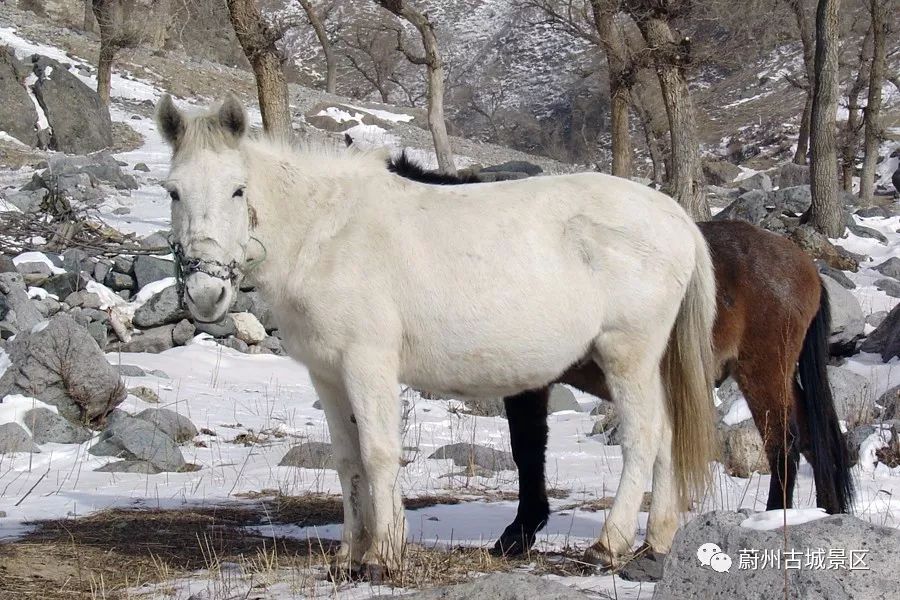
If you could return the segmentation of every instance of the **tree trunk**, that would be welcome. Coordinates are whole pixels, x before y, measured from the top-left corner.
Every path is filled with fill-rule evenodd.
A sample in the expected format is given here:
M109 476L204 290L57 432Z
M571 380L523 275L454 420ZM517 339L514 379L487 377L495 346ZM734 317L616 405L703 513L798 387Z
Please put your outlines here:
M805 165L809 148L810 124L812 110L815 70L814 60L815 44L812 31L809 25L803 0L788 0L788 6L792 10L798 29L803 52L803 57L807 78L806 94L798 139L798 145L793 161L793 163Z
M323 22L309 0L298 0L301 6L304 10L322 48L326 62L326 92L331 93L335 93L336 83L336 59Z
M236 35L253 70L256 79L259 103L264 129L269 134L276 137L288 138L292 135L291 117L286 80L281 65L281 55L276 46L279 34L266 23L254 0L227 0L231 21Z
M705 194L695 120L695 112L684 71L685 65L689 63L690 41L686 38L679 43L675 41L671 28L661 12L648 10L643 6L636 7L631 3L632 15L653 55L669 123L671 145L670 152L671 166L670 193L695 220L708 220L711 215Z
M115 56L115 49L109 44L103 44L101 41L101 46L98 63L97 84L97 92L102 105L108 109L110 103L111 87L111 71Z
M444 111L444 67L433 26L428 17L414 8L405 0L375 0L377 4L413 25L419 32L425 52L424 57L417 56L405 49L398 34L398 47L412 64L425 65L427 72L427 112L429 127L432 134L439 170L448 174L457 174L446 126Z
M803 220L811 224L814 228L832 238L840 237L844 233L845 223L842 206L838 196L836 148L836 117L838 93L838 16L841 0L819 0L817 9L814 94L811 116L811 181L812 205Z
M852 192L853 176L854 175L859 138L860 118L860 109L859 98L869 78L869 72L872 35L871 26L867 32L860 49L859 58L859 65L856 78L848 91L848 118L842 141L842 159L841 180L842 188L848 192Z
M83 30L86 32L95 32L95 22L96 22L93 11L93 0L84 0Z
M874 191L875 170L881 136L880 116L882 100L882 86L885 76L885 65L886 43L889 26L887 17L890 0L870 0L873 38L873 47L868 88L867 105L864 112L865 131L864 138L864 156L860 178L860 186L859 197L862 204L871 203Z
M641 95L637 95L633 104L635 112L640 122L644 135L645 142L651 162L651 178L655 184L661 185L665 178L665 170L663 154L659 141L653 127L652 120L648 112L643 106L639 99Z
M614 21L617 6L607 0L590 0L595 27L606 54L609 77L611 119L612 163L611 169L613 176L628 177L632 175L632 146L630 134L629 111L631 88L633 81L633 69L627 56L623 39Z
M92 0L91 9L100 29L100 47L98 63L97 86L97 93L103 107L108 111L109 107L111 91L111 71L117 50L115 42L116 32L116 23L113 0Z

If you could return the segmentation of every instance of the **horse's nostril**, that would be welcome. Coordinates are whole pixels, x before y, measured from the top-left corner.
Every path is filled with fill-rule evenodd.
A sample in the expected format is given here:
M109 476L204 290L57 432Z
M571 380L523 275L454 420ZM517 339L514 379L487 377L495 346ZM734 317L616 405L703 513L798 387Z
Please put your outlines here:
M184 293L187 299L194 303L195 303L191 293L189 287L185 286L184 291Z
M225 298L227 291L227 287L223 286L223 287L219 296L216 302L217 304L222 302Z

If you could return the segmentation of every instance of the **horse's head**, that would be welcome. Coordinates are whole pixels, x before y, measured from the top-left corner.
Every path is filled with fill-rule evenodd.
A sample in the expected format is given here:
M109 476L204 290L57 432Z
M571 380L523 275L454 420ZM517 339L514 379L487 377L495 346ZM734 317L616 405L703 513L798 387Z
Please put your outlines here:
M197 320L208 322L217 321L227 312L248 261L248 247L251 241L251 220L246 188L247 174L240 148L247 126L245 110L234 97L229 97L218 109L194 116L185 116L166 94L157 106L157 123L163 137L173 150L170 174L164 185L171 198L172 243L184 299L189 310Z

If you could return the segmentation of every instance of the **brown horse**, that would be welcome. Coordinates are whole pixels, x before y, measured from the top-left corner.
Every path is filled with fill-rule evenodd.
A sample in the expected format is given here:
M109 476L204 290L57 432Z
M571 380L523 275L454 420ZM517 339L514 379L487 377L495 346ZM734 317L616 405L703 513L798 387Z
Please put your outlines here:
M766 509L791 508L800 451L813 468L818 506L833 514L850 510L853 491L849 460L828 384L827 371L830 316L828 297L813 261L791 241L742 221L717 221L698 224L710 248L715 268L717 288L717 318L714 330L714 346L721 369L720 382L730 375L737 381L763 439L772 475ZM544 469L547 440L548 387L505 399L513 456L519 471L519 506L515 520L507 527L493 550L508 555L528 551L549 516ZM594 362L571 366L558 380L600 398L609 398L603 373ZM403 156L390 160L388 168L399 175L427 183L449 185L473 182L425 170Z

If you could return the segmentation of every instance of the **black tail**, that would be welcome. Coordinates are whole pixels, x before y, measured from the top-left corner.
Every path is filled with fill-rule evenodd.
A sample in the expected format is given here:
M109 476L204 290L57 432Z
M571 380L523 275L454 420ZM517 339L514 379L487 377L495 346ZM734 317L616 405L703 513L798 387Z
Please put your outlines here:
M841 432L827 376L827 369L830 328L830 309L827 291L822 285L819 309L807 331L799 359L798 373L802 391L799 395L807 431L800 434L809 440L812 464L817 491L817 504L831 514L849 512L852 505L853 484L850 472L850 463L846 442Z

